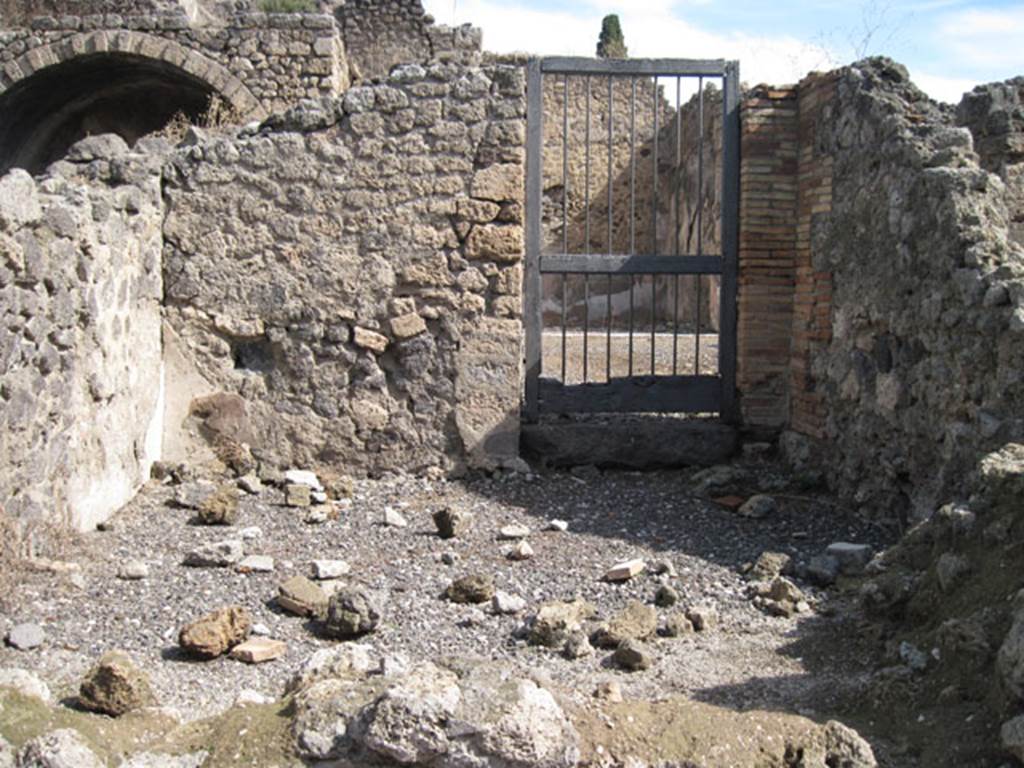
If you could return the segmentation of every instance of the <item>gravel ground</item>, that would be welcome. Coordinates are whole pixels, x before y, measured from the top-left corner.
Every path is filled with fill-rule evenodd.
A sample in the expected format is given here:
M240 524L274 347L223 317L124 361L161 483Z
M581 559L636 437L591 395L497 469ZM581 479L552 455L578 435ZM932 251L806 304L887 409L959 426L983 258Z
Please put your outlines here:
M652 341L650 330L637 329L632 338L633 375L695 375L696 339L695 333L681 331L677 337L670 332L659 331L655 334L653 370L651 357ZM565 384L583 383L583 341L587 340L587 381L600 383L608 380L609 336L603 328L584 334L582 330L566 331ZM562 381L562 335L560 330L547 328L543 334L542 375ZM610 334L611 348L611 378L629 376L630 337L628 332L615 331ZM718 375L719 338L717 333L701 333L700 338L700 375Z
M42 623L48 638L43 648L25 653L0 647L0 667L34 668L59 696L73 696L83 672L103 652L117 648L128 651L149 673L160 700L191 720L228 708L243 689L278 697L295 668L314 651L335 642L318 636L310 622L282 612L274 605L277 584L293 574L307 574L312 559L340 558L353 565L350 579L386 594L385 626L364 640L375 648L427 659L453 655L502 659L588 696L597 681L617 679L626 694L650 699L679 694L731 707L829 712L844 695L855 691L868 664L847 642L853 620L828 596L807 588L819 604L814 612L791 619L767 617L748 602L739 567L769 548L806 560L834 540L870 541L877 532L824 500L777 493L781 508L768 520L750 521L691 493L690 472L604 473L593 471L536 475L510 474L449 481L396 477L358 482L352 504L337 520L316 526L303 522L303 512L282 506L283 494L274 488L243 500L239 522L232 528L193 525L191 512L168 505L175 489L154 483L114 519L113 531L86 533L65 557L83 568L76 587L66 576L31 572L5 601L0 634L22 620ZM575 662L525 644L514 635L526 614L513 618L450 603L439 596L454 577L475 572L492 574L499 589L525 597L532 611L541 601L585 597L606 618L633 597L648 602L665 579L683 594L683 604L712 604L722 615L714 631L652 642L656 663L647 671L629 674L610 669L607 651ZM183 658L175 646L179 627L209 611L232 603L242 604L290 646L285 658L254 667L224 658L202 663ZM186 568L179 563L197 545L233 536L246 526L259 526L263 535L247 544L247 552L276 557L275 573L243 575L228 569ZM645 573L625 584L607 584L600 577L614 562L634 557L672 562L677 579ZM467 537L446 541L435 536L431 513L445 504L474 512L477 520ZM505 558L509 544L496 539L499 528L513 522L528 525L535 558L519 563ZM132 559L146 559L152 572L143 582L117 579L119 564ZM755 486L780 492L786 482L768 465L763 465ZM408 528L388 528L378 523L386 505L399 510L411 523ZM569 533L541 531L552 518L567 520ZM458 555L454 566L440 562L446 551Z

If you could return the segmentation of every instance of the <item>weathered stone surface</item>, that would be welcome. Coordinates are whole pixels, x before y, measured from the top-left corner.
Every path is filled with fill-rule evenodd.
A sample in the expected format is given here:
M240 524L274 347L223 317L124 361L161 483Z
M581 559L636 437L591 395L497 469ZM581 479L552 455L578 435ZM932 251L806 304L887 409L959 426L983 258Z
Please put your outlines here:
M553 602L542 605L530 621L528 639L532 644L555 648L563 647L570 634L581 630L584 621L593 617L596 612L594 606L587 602L578 599L571 602Z
M47 703L51 703L52 697L49 687L41 679L30 671L14 668L1 668L0 673L0 687L7 687L12 688L24 695L33 696Z
M643 572L646 568L646 563L641 559L634 559L617 563L604 573L604 580L614 582L627 581Z
M1000 741L1003 749L1020 761L1024 762L1024 716L1018 716L1002 724L1000 731Z
M719 618L717 610L712 607L706 606L694 606L687 609L685 613L687 619L689 619L695 630L699 632L709 631L717 625Z
M327 607L328 597L322 588L305 577L301 576L295 576L280 584L278 590L277 603L283 609L298 616L309 617L319 617L323 615Z
M324 628L328 634L344 639L360 636L376 629L382 617L383 607L380 598L362 588L355 587L342 589L332 595L328 602Z
M526 609L526 601L521 597L498 590L495 593L491 601L492 610L495 614L502 615L509 615L519 613Z
M942 554L936 563L935 569L940 588L944 592L951 592L972 570L970 560L965 556L947 552Z
M311 570L313 578L319 580L332 580L341 578L349 574L351 570L351 566L345 561L339 560L314 560L311 565Z
M754 581L770 581L786 572L791 564L791 557L783 553L767 551L762 553L747 574L748 579Z
M209 525L232 525L236 522L238 515L238 492L235 486L231 484L223 484L215 492L199 503L197 516L200 522Z
M764 495L756 495L751 497L738 508L737 514L743 517L754 519L762 519L768 517L776 511L777 505L775 499L770 496Z
M131 560L124 563L118 568L117 573L118 578L131 581L136 581L148 578L150 574L150 570L148 565L145 561L137 560Z
M625 639L617 646L612 658L615 664L627 671L633 672L649 669L653 662L652 658L648 650L638 641L631 639Z
M322 681L334 678L348 678L359 679L365 676L378 665L371 646L358 643L351 642L317 651L305 660L287 685L286 692L292 693Z
M678 637L693 633L695 630L694 625L684 612L677 611L672 613L666 618L665 633L667 637Z
M399 317L391 318L390 323L391 332L396 338L402 340L409 339L427 331L427 325L421 316L415 313L410 313Z
M312 492L309 486L305 484L289 483L285 488L285 504L290 507L302 508L309 507L312 502Z
M461 697L458 679L452 672L441 670L430 664L416 666L403 678L388 688L366 711L366 719L362 721L356 739L371 751L402 764L424 763L448 752L450 744L446 726L456 713Z
M211 613L183 627L179 633L179 645L190 654L207 659L214 658L225 653L248 637L252 624L252 618L245 608L238 606L230 606Z
M386 527L397 528L406 528L409 524L407 519L395 509L387 505L382 512L381 520L381 524Z
M109 160L127 153L129 148L126 142L117 134L108 133L85 137L68 148L66 159L71 162L90 162L96 160Z
M841 568L839 560L831 555L818 555L811 559L807 566L807 576L811 581L820 586L828 586L835 583L836 579L840 573Z
M507 557L512 560L519 561L523 561L528 560L534 557L535 553L531 545L526 540L519 540L508 552Z
M229 654L231 658L250 664L259 664L279 658L287 652L287 644L283 641L262 637L256 637L247 640L233 647Z
M483 260L501 263L516 263L520 261L523 255L524 245L522 228L515 226L487 224L489 225L477 225L470 233L466 243L466 258L473 260Z
M492 577L485 574L470 574L454 580L446 590L445 595L451 602L476 604L488 602L495 596L495 585Z
M12 647L18 650L25 651L31 650L42 646L45 640L45 634L42 628L38 624L32 623L24 623L13 626L8 632L5 638L7 644Z
M237 564L236 569L239 573L266 573L273 572L275 567L275 562L273 557L265 555L248 555Z
M829 545L826 551L826 555L836 558L839 562L840 572L849 575L860 575L872 557L873 551L871 545L845 542L836 542Z
M473 197L496 202L513 201L522 201L524 189L523 170L520 163L508 163L492 165L477 172L472 180L471 193Z
M473 524L474 517L471 512L446 507L437 511L432 516L439 535L443 539L457 538L467 532Z
M508 541L524 539L530 535L530 529L524 525L516 524L511 524L502 527L499 531L498 539Z
M355 345L379 354L383 353L387 349L389 342L386 336L371 330L359 327L355 327L353 340Z
M130 657L124 652L114 651L106 654L89 670L80 685L78 701L84 708L116 717L136 709L154 705L156 701L149 684L148 676L135 666Z
M678 603L681 597L678 591L674 588L668 585L661 585L655 593L654 602L659 607L671 607Z
M653 636L657 629L657 613L653 607L644 604L636 600L632 600L627 603L626 607L612 617L605 626L598 630L595 638L598 645L605 648L616 648L625 640L644 640Z
M18 755L17 768L103 768L103 763L88 746L78 732L70 729L60 729L35 738L26 743Z
M16 228L36 223L42 218L43 212L35 182L25 170L15 168L0 178L0 230L12 231Z
M188 554L184 560L184 565L194 567L226 567L234 565L244 558L244 546L241 540L233 539L228 539L200 546Z

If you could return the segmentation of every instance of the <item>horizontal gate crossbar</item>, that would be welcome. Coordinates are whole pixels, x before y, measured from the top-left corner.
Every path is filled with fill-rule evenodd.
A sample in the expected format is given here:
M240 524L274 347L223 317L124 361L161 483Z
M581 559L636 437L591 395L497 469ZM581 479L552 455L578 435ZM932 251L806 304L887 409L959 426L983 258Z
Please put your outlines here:
M662 275L721 274L723 261L720 256L688 256L610 255L593 254L587 255L565 254L540 257L540 272L558 274L615 274Z
M541 69L544 74L570 74L661 76L693 76L720 77L726 75L727 65L726 60L697 60L681 59L607 60L578 57L547 57L541 60Z
M722 382L718 376L639 376L630 378L613 379L609 382L569 385L553 379L541 378L539 382L539 410L547 413L634 412L714 413L720 411Z

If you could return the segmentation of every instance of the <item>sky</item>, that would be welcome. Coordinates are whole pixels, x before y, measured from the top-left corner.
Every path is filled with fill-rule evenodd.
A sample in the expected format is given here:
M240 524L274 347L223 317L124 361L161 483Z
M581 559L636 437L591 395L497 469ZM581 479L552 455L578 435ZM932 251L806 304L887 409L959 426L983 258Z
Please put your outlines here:
M915 83L935 99L955 103L973 86L1024 74L1024 2L940 0L825 0L806 2L791 0L554 0L423 0L424 6L441 24L470 23L483 29L485 49L498 52L525 51L539 54L593 56L603 15L618 13L631 57L710 58L738 59L743 82L782 84L796 82L807 72L840 66L867 55L887 55L907 66Z

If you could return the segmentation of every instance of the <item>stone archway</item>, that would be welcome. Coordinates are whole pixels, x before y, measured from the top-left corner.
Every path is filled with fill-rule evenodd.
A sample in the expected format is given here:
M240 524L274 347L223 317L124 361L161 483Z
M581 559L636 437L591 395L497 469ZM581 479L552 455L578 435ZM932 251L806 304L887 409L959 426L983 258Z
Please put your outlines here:
M111 132L119 134L130 143L164 125L178 111L195 118L204 111L213 95L219 96L244 120L263 118L266 111L244 84L222 65L196 51L169 40L133 31L115 32L99 31L72 36L63 42L36 47L0 69L0 173L14 166L38 172L63 155L69 146L86 135Z

